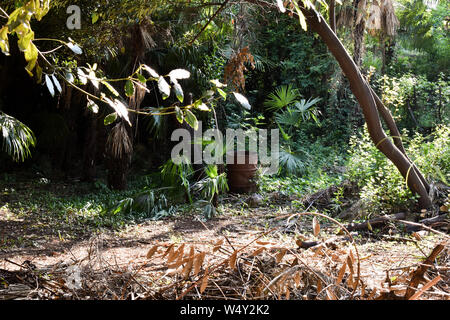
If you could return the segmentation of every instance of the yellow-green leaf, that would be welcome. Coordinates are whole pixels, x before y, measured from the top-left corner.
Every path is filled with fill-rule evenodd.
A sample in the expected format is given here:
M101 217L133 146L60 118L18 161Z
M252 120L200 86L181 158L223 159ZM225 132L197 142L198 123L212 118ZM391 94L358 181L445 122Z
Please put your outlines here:
M108 115L104 118L104 125L106 126L114 122L117 118L117 113L115 112L113 113L112 113Z
M222 97L225 101L227 96L226 92L221 89L217 87L218 88L216 88L218 92Z
M135 87L132 81L131 80L127 80L125 84L125 93L127 97L130 97L134 95L135 91Z
M174 82L174 88L176 95L178 99L181 103L184 101L184 94L181 86L178 82Z
M27 62L34 60L37 60L38 56L38 51L36 46L32 43L30 43L30 45L27 51L26 50L24 55Z
M42 68L38 65L36 65L36 79L38 84L42 82L42 74L43 76Z
M113 93L117 98L120 95L118 91L110 84L106 81L101 81L101 83L105 85L111 93Z
M6 55L9 55L9 50L8 31L8 26L5 26L0 29L0 48L2 52Z
M37 60L38 59L36 59L29 61L29 62L25 68L25 69L30 76L31 78L33 75L32 70L33 70L36 64Z
M94 24L98 21L99 17L99 14L95 12L92 14L92 24Z
M188 124L195 130L199 129L198 128L198 121L195 115L189 110L185 110L185 119Z
M175 113L177 120L181 123L183 123L184 120L184 116L182 110L177 106L175 106Z

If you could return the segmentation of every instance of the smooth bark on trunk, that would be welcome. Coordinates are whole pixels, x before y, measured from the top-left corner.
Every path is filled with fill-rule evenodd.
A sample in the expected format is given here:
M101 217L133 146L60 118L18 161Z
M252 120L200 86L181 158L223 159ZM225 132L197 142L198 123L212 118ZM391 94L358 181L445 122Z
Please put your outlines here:
M359 69L342 44L323 18L316 10L301 8L302 11L306 18L308 24L314 31L318 33L338 62L341 68L349 81L351 89L362 109L368 128L369 133L372 140L380 151L393 162L407 182L408 187L415 193L419 195L419 206L422 208L427 208L431 206L431 201L426 188L422 180L420 172L402 151L389 140L381 125L378 109L384 110L381 108L377 108L376 98L374 97L373 92L364 79Z
M423 176L420 171L410 159L407 155L402 142L400 132L388 108L385 107L381 100L371 87L370 89L374 99L379 113L382 117L388 128L390 132L390 135L393 139L395 145L408 159L412 163L412 168L416 173L419 177L423 184L427 192L429 192L429 184Z

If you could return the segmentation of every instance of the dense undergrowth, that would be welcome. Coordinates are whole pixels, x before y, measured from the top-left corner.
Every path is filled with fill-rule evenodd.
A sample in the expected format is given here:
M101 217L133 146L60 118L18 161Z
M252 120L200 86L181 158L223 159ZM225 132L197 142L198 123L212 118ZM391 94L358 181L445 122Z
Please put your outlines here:
M138 223L149 219L154 220L172 216L195 215L205 219L205 207L210 203L201 199L201 195L193 192L194 201L190 202L163 190L155 188L155 175L144 176L139 175L130 180L130 189L123 191L110 191L101 178L95 183L74 183L53 181L40 177L23 179L19 175L3 174L1 182L1 210L8 213L6 218L32 220L38 233L46 228L54 229L49 233L68 239L81 235L86 235L104 228L118 230L128 225ZM266 200L270 194L276 193L288 199L299 199L309 194L334 186L339 186L345 180L355 182L359 188L355 197L363 200L367 216L394 213L404 210L414 211L415 199L406 186L405 181L389 161L381 155L365 133L360 136L353 136L348 153L337 162L332 162L338 155L329 153L311 164L302 176L261 176L259 182L259 192ZM416 134L410 139L405 139L407 152L429 181L435 184L448 184L450 165L449 128L441 125L431 136ZM345 196L338 187L330 202L330 214L336 213ZM228 208L223 200L208 218L218 215ZM271 206L270 199L259 204L263 206ZM221 193L218 200L227 198L227 194ZM242 210L248 207L243 201ZM303 205L299 209L307 209ZM238 213L240 208L235 208Z

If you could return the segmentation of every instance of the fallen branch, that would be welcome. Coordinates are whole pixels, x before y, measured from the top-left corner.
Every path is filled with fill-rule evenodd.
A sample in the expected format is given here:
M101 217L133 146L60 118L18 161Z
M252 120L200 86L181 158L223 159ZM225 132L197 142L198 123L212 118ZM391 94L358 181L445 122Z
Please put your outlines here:
M447 217L448 214L441 214L443 215L438 215L434 217L420 220L418 224L415 224L409 223L407 230L409 232L413 232L418 231L422 229L425 229L429 230L430 228L426 226L435 227L442 225L446 223Z
M450 239L450 236L447 234L434 229L425 225L426 224L421 223L417 223L409 221L399 220L398 221L398 222L409 225L419 227L419 231L421 229L427 230L434 233L438 234L448 239Z
M336 242L346 241L350 241L350 237L343 237L345 238L339 237L333 237L329 239L326 239L328 240L322 242L318 241L304 241L298 240L297 243L298 247L303 249L316 248L323 247L336 248L337 246Z
M421 220L418 223L404 220L407 216L406 213L401 212L394 215L378 217L373 219L368 220L364 222L355 224L351 224L346 227L348 231L367 231L373 228L378 228L384 226L387 222L392 221L398 222L407 225L406 231L413 232L421 230L427 230L434 233L441 235L447 238L450 238L450 236L445 233L441 232L430 227L431 226L441 225L441 224L446 222L447 218L446 214L434 217Z
M374 227L376 228L384 226L388 221L392 221L394 220L398 221L406 218L406 214L407 213L401 212L394 215L378 217L361 223L353 224L353 223L347 226L346 225L347 230L352 231L363 231L372 230L370 229Z
M414 273L409 284L405 294L404 299L407 300L415 296L416 290L420 282L425 282L424 275L428 269L433 263L433 262L445 247L444 243L440 243L434 248L431 253L427 258L417 269Z

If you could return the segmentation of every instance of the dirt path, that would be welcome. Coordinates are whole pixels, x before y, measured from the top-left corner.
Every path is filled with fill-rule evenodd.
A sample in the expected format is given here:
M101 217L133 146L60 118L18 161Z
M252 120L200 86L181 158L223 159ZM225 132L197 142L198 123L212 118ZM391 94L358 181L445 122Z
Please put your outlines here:
M167 267L162 259L149 261L146 256L150 248L157 244L168 246L168 244L195 246L196 251L208 251L219 241L225 239L223 246L230 252L257 239L282 247L292 249L295 255L302 258L309 269L336 277L350 251L356 257L356 250L349 241L342 241L343 236L336 238L336 226L327 222L322 222L319 238L314 237L310 217L289 221L285 219L275 219L274 209L264 207L246 210L245 216L225 212L211 220L204 222L193 216L170 218L160 221L149 221L128 227L119 232L107 231L93 235L89 238L66 240L55 237L37 247L26 247L7 250L3 249L0 253L0 269L18 271L29 265L38 270L55 270L78 264L82 261L96 261L97 268L126 271L138 273L142 276L153 279L164 277ZM361 267L360 274L368 292L391 292L404 293L410 274L442 239L429 233L422 233L423 239L419 241L396 234L383 240L372 236L361 236L354 232ZM448 279L448 264L441 275L446 276L438 290L433 288L431 298L448 299L450 295ZM332 246L315 249L304 249L298 248L299 239L306 241L324 241L334 238ZM449 263L447 247L446 256L444 263Z

